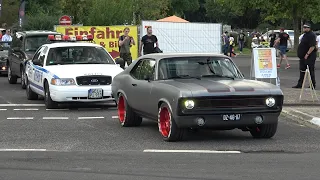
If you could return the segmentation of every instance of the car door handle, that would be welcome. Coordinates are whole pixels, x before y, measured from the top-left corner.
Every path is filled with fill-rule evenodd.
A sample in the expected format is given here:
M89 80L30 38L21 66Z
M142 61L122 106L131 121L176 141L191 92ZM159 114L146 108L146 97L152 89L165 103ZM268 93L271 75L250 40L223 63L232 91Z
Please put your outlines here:
M132 84L132 86L137 86L137 84Z

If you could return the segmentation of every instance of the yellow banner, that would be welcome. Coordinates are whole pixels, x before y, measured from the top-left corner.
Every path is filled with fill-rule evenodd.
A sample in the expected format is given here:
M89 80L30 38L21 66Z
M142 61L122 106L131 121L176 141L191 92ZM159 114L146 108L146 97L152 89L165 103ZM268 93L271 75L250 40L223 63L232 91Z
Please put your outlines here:
M133 60L138 58L138 35L137 26L56 26L56 31L61 33L65 35L75 36L78 35L85 35L92 34L94 38L94 42L95 44L99 44L105 48L110 54L113 58L115 58L119 57L119 38L122 34L123 36L123 31L125 27L129 27L130 31L129 35L133 37L136 44L132 46L131 49L132 58Z

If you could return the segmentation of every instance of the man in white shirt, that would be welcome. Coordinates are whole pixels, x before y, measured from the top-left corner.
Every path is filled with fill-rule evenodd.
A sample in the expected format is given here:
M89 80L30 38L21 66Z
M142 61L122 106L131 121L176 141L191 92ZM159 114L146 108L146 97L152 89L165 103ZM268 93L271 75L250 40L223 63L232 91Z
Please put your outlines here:
M300 43L302 38L304 34L301 34L299 37L299 45Z
M10 34L10 30L6 30L6 34L2 36L1 42L2 41L6 41L11 42L12 40L12 38Z

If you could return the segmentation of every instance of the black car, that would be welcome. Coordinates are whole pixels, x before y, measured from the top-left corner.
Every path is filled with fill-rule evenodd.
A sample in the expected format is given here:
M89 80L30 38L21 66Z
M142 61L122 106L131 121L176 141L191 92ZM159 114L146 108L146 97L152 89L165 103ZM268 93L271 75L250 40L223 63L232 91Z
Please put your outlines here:
M8 50L10 47L11 42L6 42L0 41L0 75L5 74L7 74L7 66L8 54Z
M13 36L11 45L8 54L7 69L8 67L8 80L10 84L16 84L18 78L21 78L21 84L23 89L27 88L26 87L25 81L24 79L25 75L24 70L26 61L30 59L31 59L38 48L42 45L50 42L48 39L48 35L61 35L63 34L57 32L51 31L24 31L22 32L16 32L15 36Z
M165 141L176 141L182 139L185 130L204 128L223 130L229 130L237 128L245 131L249 131L254 138L270 138L274 136L277 130L278 118L282 110L283 102L283 94L280 88L272 84L264 82L252 80L246 80L237 67L229 57L217 54L193 53L182 53L168 54L156 53L142 56L136 60L127 68L122 72L114 77L112 84L112 93L117 101L119 122L123 126L139 126L144 118L153 119L158 121L158 128Z

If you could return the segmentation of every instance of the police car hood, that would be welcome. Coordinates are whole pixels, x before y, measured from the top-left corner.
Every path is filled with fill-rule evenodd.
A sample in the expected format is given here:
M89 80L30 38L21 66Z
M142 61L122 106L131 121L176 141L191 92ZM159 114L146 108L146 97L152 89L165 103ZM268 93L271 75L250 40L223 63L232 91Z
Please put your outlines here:
M47 66L46 69L47 70L54 75L58 76L60 78L74 78L78 76L103 75L106 75L114 77L118 74L124 70L117 65L115 64L81 64L73 65L75 64L72 65L57 65Z

